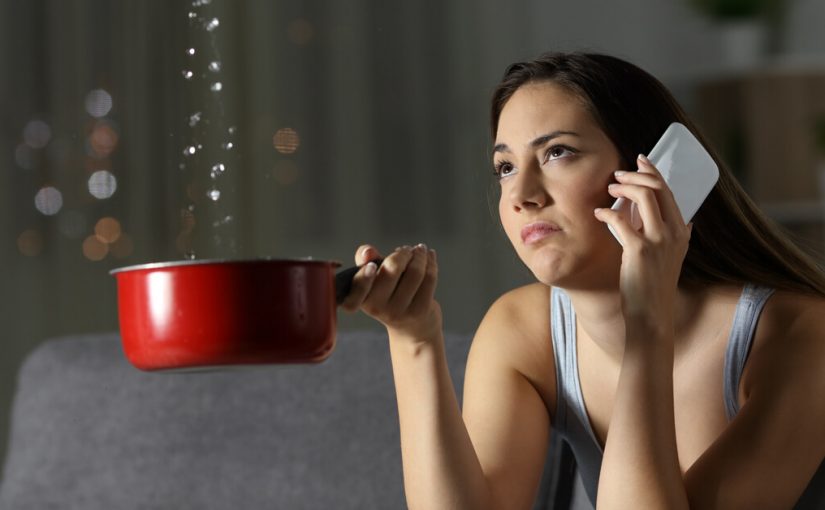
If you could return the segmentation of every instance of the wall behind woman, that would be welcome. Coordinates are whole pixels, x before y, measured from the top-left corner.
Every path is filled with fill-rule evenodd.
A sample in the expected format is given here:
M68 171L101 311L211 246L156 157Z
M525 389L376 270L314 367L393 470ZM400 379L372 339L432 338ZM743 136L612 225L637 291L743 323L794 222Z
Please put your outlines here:
M689 104L695 79L718 68L712 24L679 2L566 2L470 0L441 1L273 1L111 2L107 0L35 1L0 0L0 163L0 234L4 281L0 291L0 316L4 329L0 367L0 457L4 451L8 408L17 369L24 355L49 336L116 329L115 283L108 270L124 265L179 259L192 250L199 257L312 256L350 261L355 246L368 241L387 251L400 244L425 242L438 250L441 272L438 295L445 309L446 328L470 333L497 294L530 280L500 232L488 195L491 188L487 115L489 94L507 63L550 49L590 49L624 56L657 74ZM783 48L787 54L825 55L825 42L818 34L825 17L825 4L816 0L797 0L788 13ZM197 134L207 156L193 161L182 154ZM341 328L377 327L362 316L341 316ZM227 169L212 181L209 170L220 158ZM218 72L207 68L214 56L221 63ZM206 196L213 187L221 193L217 202ZM215 17L220 23L209 32L205 26Z

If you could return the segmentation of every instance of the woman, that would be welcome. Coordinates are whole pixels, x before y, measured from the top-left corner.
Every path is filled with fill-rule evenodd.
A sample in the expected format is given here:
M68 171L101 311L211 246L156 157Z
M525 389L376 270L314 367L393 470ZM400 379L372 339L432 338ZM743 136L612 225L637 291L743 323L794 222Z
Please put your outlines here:
M463 416L457 403L445 360L440 307L433 297L437 278L436 253L422 245L398 248L378 266L372 261L382 256L370 245L355 252L360 269L345 308L362 310L384 324L388 331L398 400L406 494L410 508L531 508L552 428L571 444L590 499L600 508L823 508L825 497L825 359L825 279L819 268L760 214L722 164L719 181L689 226L684 224L672 195L655 167L640 154L649 151L670 122L678 121L698 132L663 86L646 72L617 58L590 54L546 54L533 61L511 65L495 92L492 107L493 162L500 189L499 215L508 239L539 282L506 293L491 306L476 333L467 364ZM637 231L608 207L620 196L636 203L643 226ZM623 238L623 247L609 234L608 224Z

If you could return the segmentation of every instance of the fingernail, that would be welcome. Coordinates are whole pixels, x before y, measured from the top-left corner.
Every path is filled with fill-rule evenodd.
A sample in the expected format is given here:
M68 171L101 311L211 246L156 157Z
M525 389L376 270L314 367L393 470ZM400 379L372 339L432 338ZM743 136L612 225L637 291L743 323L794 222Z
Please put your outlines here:
M617 183L611 183L608 185L608 189L612 189L616 188L619 184Z
M648 164L650 163L647 157L643 154L639 154L637 159L643 163Z
M618 176L622 176L626 174L627 172L625 171L619 170L614 172L614 175L618 177Z
M367 264L366 265L364 272L365 276L370 277L374 276L377 270L377 265L373 262L372 261Z
M602 209L603 208L595 208L594 210L594 214L598 214Z
M420 243L416 245L416 248L424 249L425 250L427 249L427 245L424 243Z

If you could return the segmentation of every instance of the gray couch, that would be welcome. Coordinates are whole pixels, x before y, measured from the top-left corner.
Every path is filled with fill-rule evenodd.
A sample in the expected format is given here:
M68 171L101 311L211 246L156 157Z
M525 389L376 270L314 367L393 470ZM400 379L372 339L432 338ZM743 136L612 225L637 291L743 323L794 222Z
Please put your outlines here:
M3 510L94 509L374 509L406 508L403 491L396 405L386 335L382 332L340 333L334 354L323 364L283 366L189 374L144 373L132 368L124 358L117 334L66 337L47 341L29 355L21 369L12 415L10 441L0 493L0 506ZM553 442L535 508L569 508L574 471L568 450ZM447 335L448 355L452 376L460 397L469 336Z

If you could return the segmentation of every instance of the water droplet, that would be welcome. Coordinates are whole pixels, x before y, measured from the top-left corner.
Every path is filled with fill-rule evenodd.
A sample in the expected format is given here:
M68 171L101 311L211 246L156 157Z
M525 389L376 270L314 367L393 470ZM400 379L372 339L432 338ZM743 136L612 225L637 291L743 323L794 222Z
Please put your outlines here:
M219 227L219 226L227 224L233 221L233 216L229 215L228 215L223 218L215 221L214 221L212 225L214 227Z
M214 189L212 189L207 192L207 196L212 200L215 201L219 200L221 194L220 190Z
M190 116L189 123L189 127L193 127L201 120L202 112L196 112Z
M190 56L194 56L196 52L195 48L193 47L186 49L186 53Z
M227 130L230 135L234 134L237 130L238 129L234 126L232 126L227 129L229 130Z
M218 19L219 18L213 18L207 22L205 26L205 29L210 32L214 30L218 27L220 23Z
M213 61L208 65L208 69L213 72L219 72L221 69L221 63L218 61Z
M198 150L201 150L203 148L202 144L198 144L197 147Z
M210 175L212 179L215 179L225 171L225 167L223 163L219 163L212 166Z
M190 156L195 154L197 150L194 146L189 146L184 149L183 154L186 156Z
M179 169L181 170L185 170L186 167L184 163L180 163L179 165Z
M189 12L188 15L189 19L192 19L197 18L197 13L193 12Z
M191 251L187 251L184 255L184 258L188 260L195 260L196 256L195 252L190 250Z
M227 142L223 144L222 143L222 148L226 150L231 150L234 146L235 145L231 142Z
M186 70L182 71L182 74L185 79L190 80L193 76L193 72L189 70Z
M222 90L222 83L220 82L216 82L212 84L210 88L211 90L216 92Z
M195 210L195 206L194 204L190 204L187 208L190 212L193 212Z

